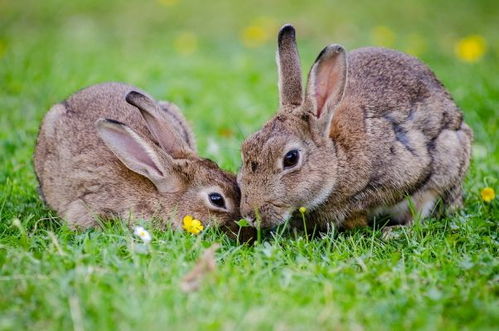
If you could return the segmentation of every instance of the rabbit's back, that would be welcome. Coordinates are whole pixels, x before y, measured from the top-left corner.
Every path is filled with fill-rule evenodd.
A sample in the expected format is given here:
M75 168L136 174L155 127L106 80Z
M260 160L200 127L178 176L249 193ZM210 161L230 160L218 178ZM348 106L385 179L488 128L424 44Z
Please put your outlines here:
M442 126L458 129L462 121L462 115L449 94L445 88L428 67L416 58L398 51L381 48L368 47L354 50L349 53L348 83L345 92L344 99L359 105L363 110L365 118L378 118L385 117L396 122L411 122L430 136L436 136L440 130Z
M119 210L119 206L112 203L126 200L133 204L141 202L132 195L135 190L141 190L141 200L153 199L155 192L154 187L148 180L125 167L104 144L96 133L95 122L100 118L107 118L126 123L141 135L155 141L140 114L133 106L126 102L126 94L132 90L141 91L134 87L119 83L103 83L86 88L77 92L64 101L52 107L43 120L38 137L34 161L35 168L45 202L51 207L63 215L69 210L87 211L80 208L71 208L72 204L78 203L82 200L86 201L105 200L110 210ZM79 215L65 215L69 218L78 218Z
M357 186L347 182L345 189L352 198L354 204L364 204L367 200L371 206L388 205L420 191L434 191L436 196L441 196L459 186L469 163L472 132L464 122L462 114L447 91L428 67L417 59L401 52L378 48L360 48L349 53L349 63L346 89L332 128L332 134L340 143L344 142L347 151L353 151L347 164L342 167L349 175L365 179L356 181Z
M95 123L98 118L106 118L116 120L125 123L142 135L152 138L140 114L135 107L126 102L126 95L131 91L138 91L143 94L148 95L143 91L127 84L110 82L112 83L103 83L90 86L72 95L62 103L66 109L65 119L65 123L64 127L74 132L75 142L81 142L85 144L93 143L92 139L99 139L95 134Z

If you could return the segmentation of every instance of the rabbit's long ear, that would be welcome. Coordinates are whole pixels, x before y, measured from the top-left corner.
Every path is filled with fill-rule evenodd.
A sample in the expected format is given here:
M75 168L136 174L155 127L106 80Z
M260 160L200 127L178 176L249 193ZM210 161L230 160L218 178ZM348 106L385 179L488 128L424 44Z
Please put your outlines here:
M173 165L173 159L166 155L160 156L154 146L145 140L125 124L114 120L106 119L98 119L96 123L97 132L106 145L118 158L123 164L131 170L149 179L156 187L161 192L166 193L177 192L181 187L181 181L172 169L167 169L166 167Z
M295 34L295 29L289 24L283 26L279 32L278 37L278 50L276 56L276 60L278 67L278 82L281 106L299 106L302 102L302 95L301 72L300 60L297 48Z
M134 91L127 93L126 101L137 108L141 113L145 121L150 132L158 142L163 150L175 158L185 158L186 155L195 154L195 153L190 147L188 143L180 134L170 122L172 119L165 116L158 103L141 93Z
M343 96L345 88L347 76L347 60L346 53L343 47L339 45L334 44L328 46L321 51L310 71L306 91L306 102L312 107L306 107L312 109L317 119L319 126L319 130L328 134L331 122L333 118L336 106L341 100Z

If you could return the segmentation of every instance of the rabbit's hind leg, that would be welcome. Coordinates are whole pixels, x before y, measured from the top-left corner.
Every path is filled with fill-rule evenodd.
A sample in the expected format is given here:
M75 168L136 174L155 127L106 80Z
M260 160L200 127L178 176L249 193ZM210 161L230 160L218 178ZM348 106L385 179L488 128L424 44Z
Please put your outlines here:
M461 183L458 183L445 192L445 193L443 197L443 202L445 210L451 213L452 213L463 207L463 192Z
M439 197L435 191L430 189L422 189L395 205L383 208L383 214L384 214L390 217L391 224L405 225L409 225L413 223L414 219L423 219L431 215L435 207Z
M457 130L444 129L435 139L428 144L432 158L432 173L427 183L408 198L392 207L388 208L388 214L399 224L411 224L414 219L423 219L432 215L438 206L437 202L443 199L443 206L449 210L455 210L462 206L462 195L461 182L469 165L470 145L472 134L470 129L463 124L461 129Z
M77 229L85 229L93 227L97 225L96 219L85 202L79 199L68 204L65 209L61 214L62 218L66 221L70 228Z
M342 225L342 229L343 228L347 230L353 229L359 227L363 227L368 226L368 222L367 215L365 212L358 212L360 213L355 213L351 215L346 219Z

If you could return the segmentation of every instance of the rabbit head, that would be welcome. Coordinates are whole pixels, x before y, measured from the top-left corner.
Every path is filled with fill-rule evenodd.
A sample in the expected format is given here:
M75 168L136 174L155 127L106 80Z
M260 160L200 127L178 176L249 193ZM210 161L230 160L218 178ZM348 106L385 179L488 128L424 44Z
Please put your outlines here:
M174 129L157 102L138 92L132 91L126 97L126 101L137 108L144 118L148 128L157 143L140 135L125 124L117 121L103 118L97 120L96 125L98 134L104 143L127 168L137 174L149 180L154 185L159 206L158 216L175 218L174 225L180 227L184 216L190 215L203 221L205 225L226 226L233 230L233 224L239 217L239 207L240 193L234 175L222 170L211 160L200 158L187 142L181 135L179 130Z
M241 214L251 221L257 219L262 227L269 227L282 223L288 218L301 206L312 208L321 204L330 194L335 184L336 164L336 154L333 143L329 136L331 120L342 97L345 88L347 71L347 60L345 50L339 45L328 45L318 56L310 71L305 93L302 92L300 63L295 38L295 29L290 25L286 25L279 31L277 58L279 82L280 107L277 113L263 128L246 139L242 146L242 165L238 178L242 194L241 205Z

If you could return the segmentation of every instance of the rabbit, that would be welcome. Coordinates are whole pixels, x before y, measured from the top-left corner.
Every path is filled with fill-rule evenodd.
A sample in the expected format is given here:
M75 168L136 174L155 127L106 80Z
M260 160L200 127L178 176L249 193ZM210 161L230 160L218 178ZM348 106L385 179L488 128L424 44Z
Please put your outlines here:
M183 216L190 215L205 222L205 225L222 226L231 233L238 233L236 222L239 218L239 205L240 195L235 176L222 170L212 161L198 156L193 134L183 115L175 105L167 102L157 102L135 87L121 83L102 83L83 89L62 102L53 106L45 116L39 132L34 157L34 164L43 200L74 228L86 229L98 225L96 217L107 218L127 218L131 216L148 219L155 217L169 218L173 228L181 229Z
M342 46L335 44L325 47L318 56L310 71L306 88L302 94L300 62L296 44L295 29L290 25L284 25L278 35L278 49L276 57L278 68L280 106L277 114L264 125L262 129L248 137L241 146L242 165L237 178L241 191L241 213L248 221L263 228L273 227L289 220L300 219L297 209L305 206L307 223L319 229L326 229L331 226L341 229L370 225L382 216L388 216L392 225L409 225L415 218L422 219L431 215L440 200L447 209L454 210L462 205L462 181L470 162L470 152L473 132L463 120L463 115L448 92L427 66L415 58L399 51L370 47L357 49L347 53Z

